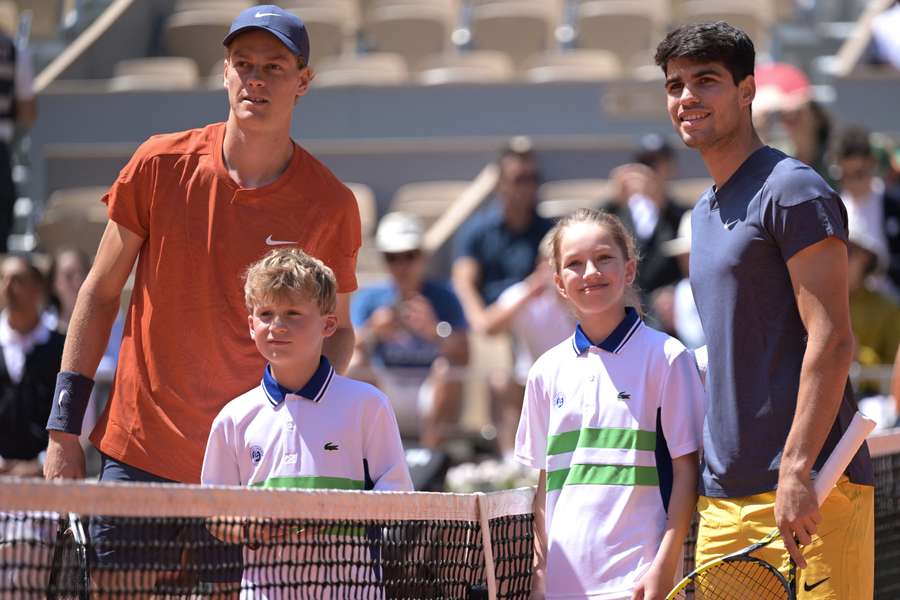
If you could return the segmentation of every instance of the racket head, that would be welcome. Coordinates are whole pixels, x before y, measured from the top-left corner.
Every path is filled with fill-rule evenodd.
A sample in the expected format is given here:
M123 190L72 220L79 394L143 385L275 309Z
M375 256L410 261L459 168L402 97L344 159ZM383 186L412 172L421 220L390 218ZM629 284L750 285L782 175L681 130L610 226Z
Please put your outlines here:
M85 529L79 517L73 513L65 516L60 517L54 546L51 567L45 596L49 600L88 600L90 593L90 578L88 561L87 538Z
M694 600L746 600L751 598L755 600L795 600L795 595L788 581L775 567L764 561L748 554L736 554L703 565L682 580L667 596L667 600L687 597L685 593L692 590Z

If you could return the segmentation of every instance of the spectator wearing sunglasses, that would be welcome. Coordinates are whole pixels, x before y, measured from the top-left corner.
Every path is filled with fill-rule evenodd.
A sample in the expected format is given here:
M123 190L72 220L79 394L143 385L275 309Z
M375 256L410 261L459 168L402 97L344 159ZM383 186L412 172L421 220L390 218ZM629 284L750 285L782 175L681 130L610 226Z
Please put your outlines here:
M494 201L486 208L475 215L460 229L454 241L454 261L452 267L452 282L472 330L481 333L489 333L489 309L506 289L532 275L534 271L541 241L554 224L537 214L538 189L541 179L536 157L527 138L515 138L500 154L497 161L499 172ZM518 383L512 372L496 372L490 376L491 415L497 432L498 449L511 459L525 387Z
M840 192L848 213L848 218L852 229L854 220L862 220L876 243L888 250L887 278L875 276L871 284L880 291L894 297L895 301L900 298L900 196L895 189L888 189L876 171L877 163L868 131L860 128L849 128L842 133L837 142L834 154L835 162L835 173L839 181Z
M351 300L351 320L359 330L350 369L353 377L371 382L382 389L391 399L403 437L417 436L423 445L432 448L440 447L454 432L460 416L463 383L458 370L468 363L467 325L460 302L447 284L425 278L427 257L423 249L424 230L421 223L413 214L394 212L383 216L376 232L375 243L384 258L390 278L386 283L362 288Z

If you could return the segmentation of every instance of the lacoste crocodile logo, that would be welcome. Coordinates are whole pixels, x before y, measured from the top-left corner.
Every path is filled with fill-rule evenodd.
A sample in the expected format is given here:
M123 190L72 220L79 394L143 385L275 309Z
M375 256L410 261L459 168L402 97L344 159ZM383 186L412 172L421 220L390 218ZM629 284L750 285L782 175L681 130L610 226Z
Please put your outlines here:
M328 442L324 444L324 449L328 451L335 451L339 450L339 446L337 443L333 442Z
M617 399L623 401L631 399L631 394L623 391L624 392L619 392L617 396Z

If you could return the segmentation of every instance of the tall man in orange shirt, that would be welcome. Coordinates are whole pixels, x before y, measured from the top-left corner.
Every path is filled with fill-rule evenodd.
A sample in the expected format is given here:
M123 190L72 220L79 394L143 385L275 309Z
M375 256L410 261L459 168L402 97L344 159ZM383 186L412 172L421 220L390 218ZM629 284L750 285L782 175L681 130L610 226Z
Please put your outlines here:
M353 350L354 334L349 316L349 295L356 288L355 265L361 240L359 215L354 196L331 172L289 137L294 104L307 92L314 74L309 65L309 39L302 20L275 6L255 6L239 14L225 39L224 80L230 107L227 121L188 131L151 137L137 150L103 199L111 216L92 269L79 295L69 329L48 428L51 433L44 470L47 479L83 477L84 459L77 437L95 372L119 306L121 291L137 259L135 284L127 314L117 373L109 403L90 438L105 457L100 480L199 482L204 447L213 418L228 400L255 386L264 364L248 335L240 278L245 268L276 245L295 245L331 266L338 280L338 331L327 340L324 352L339 371L346 368Z

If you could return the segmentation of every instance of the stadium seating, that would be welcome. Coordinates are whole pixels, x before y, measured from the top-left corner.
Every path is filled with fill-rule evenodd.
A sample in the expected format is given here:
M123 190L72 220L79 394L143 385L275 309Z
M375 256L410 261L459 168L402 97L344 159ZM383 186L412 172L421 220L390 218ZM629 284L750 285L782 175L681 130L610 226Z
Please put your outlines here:
M579 208L598 208L609 202L611 193L609 181L605 179L572 179L545 182L538 190L539 202L537 209L539 214L547 218L558 218L568 214Z
M163 49L170 55L192 58L197 64L200 72L209 72L217 62L221 62L223 57L222 41L227 33L236 12L230 6L228 10L201 9L178 12L171 15L164 25L163 38Z
M355 5L339 1L329 4L314 4L288 9L303 19L309 33L311 52L311 64L316 65L324 58L340 55L346 47L352 50L355 43L355 35L359 24L358 19L358 12Z
M538 83L544 82L567 81L590 81L616 78L622 76L622 68L619 58L613 52L605 50L574 50L563 52L549 52L531 56L524 65L527 80Z
M349 188L356 198L360 215L362 237L365 239L371 238L374 234L378 216L377 211L377 207L374 192L368 185L360 183L344 183Z
M616 54L622 66L628 68L646 64L646 58L659 40L664 28L665 12L662 8L655 10L643 0L589 0L578 5L576 19L577 44L580 48L608 50Z
M365 20L365 35L374 50L382 52L391 52L401 55L410 67L415 68L424 57L443 52L450 46L450 34L455 22L456 12L449 7L440 3L425 2L421 3L373 5Z
M36 228L39 246L44 252L51 254L63 247L73 246L93 257L108 220L106 206L99 201L108 189L101 187L88 187L60 190L52 194Z
M451 205L472 182L465 180L448 180L446 181L427 181L410 183L400 186L395 193L390 204L390 210L410 212L418 216L422 221L426 228L430 227Z
M555 29L561 16L555 3L532 0L511 0L477 4L473 6L469 25L474 46L482 50L495 50L505 52L516 65L522 65L530 56L544 51L552 47Z
M110 90L115 91L147 89L186 89L194 87L198 84L199 78L197 65L192 59L185 57L152 57L148 58L123 60L117 63L114 70L114 76L110 82Z
M753 41L758 53L766 53L770 45L769 40L770 36L769 31L773 17L772 10L763 4L759 6L738 0L684 0L673 17L675 24L716 21L723 20L745 31Z
M323 59L317 66L317 73L314 85L318 87L361 85L372 85L376 86L400 84L406 82L408 78L408 70L403 56L393 53L380 52L358 55L345 55Z
M514 77L515 70L512 62L504 52L483 50L463 53L445 53L428 57L421 62L418 80L422 83L430 85L453 83L484 83L508 81Z

